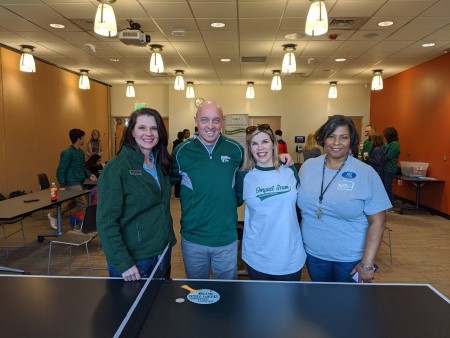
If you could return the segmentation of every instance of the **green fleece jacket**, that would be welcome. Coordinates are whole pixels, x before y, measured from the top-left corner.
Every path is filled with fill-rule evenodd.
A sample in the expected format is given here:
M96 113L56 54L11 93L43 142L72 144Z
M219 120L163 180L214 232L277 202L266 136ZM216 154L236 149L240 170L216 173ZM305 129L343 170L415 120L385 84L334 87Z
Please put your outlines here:
M160 189L155 178L143 169L144 158L143 154L127 147L123 147L120 153L107 164L99 177L98 184L97 226L100 238L108 263L121 273L132 267L136 260L144 259L161 254L168 243L173 246L176 242L170 208L171 187L169 176L164 176L159 165L157 165L158 178L161 185Z
M393 141L391 142L386 144L386 148L385 161L384 168L385 172L394 173L396 173L398 169L398 160L400 153L400 146L398 141Z
M90 172L86 169L85 164L85 155L82 149L77 149L71 145L71 146L62 151L60 155L60 159L56 174L60 186L65 186L71 183L76 183L83 184L84 180L90 176Z
M235 174L242 164L243 154L243 149L238 142L220 135L211 153L198 138L189 139L182 143L174 150L171 177L172 183L177 183L181 180L180 198L181 202L181 233L184 238L191 242L202 245L214 247L228 245L237 239L236 225L237 221L237 204L235 188Z

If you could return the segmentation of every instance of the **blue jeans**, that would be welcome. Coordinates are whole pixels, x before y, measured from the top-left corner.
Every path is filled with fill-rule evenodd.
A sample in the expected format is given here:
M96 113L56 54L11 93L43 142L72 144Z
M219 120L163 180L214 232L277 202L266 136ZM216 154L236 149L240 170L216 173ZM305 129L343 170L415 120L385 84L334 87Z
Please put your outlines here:
M135 264L142 278L148 278L158 262L159 256L153 256L148 258L140 260L135 261ZM171 248L169 248L163 260L152 278L170 278ZM122 274L118 272L115 268L108 263L107 267L110 277L122 277Z
M254 269L249 265L245 263L249 277L253 280L258 280L279 281L300 281L302 269L294 273L282 275L273 275L264 273Z
M383 183L388 196L392 205L393 205L394 199L394 195L392 187L394 177L395 173L387 172L385 170L384 174Z
M189 241L182 237L181 242L181 247L185 270L187 279L209 279L211 270L214 279L224 279L233 280L237 279L237 240L225 246L212 247L196 244Z
M310 277L313 282L354 282L350 274L353 269L356 265L360 263L360 260L352 262L339 262L323 260L308 254L307 255L306 264L308 271Z

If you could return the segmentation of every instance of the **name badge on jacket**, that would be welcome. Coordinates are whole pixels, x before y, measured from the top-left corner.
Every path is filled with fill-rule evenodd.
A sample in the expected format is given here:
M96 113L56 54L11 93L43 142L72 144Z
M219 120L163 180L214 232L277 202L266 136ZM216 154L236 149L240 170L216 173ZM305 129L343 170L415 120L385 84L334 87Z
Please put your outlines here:
M134 176L138 176L143 174L142 173L141 170L129 170L129 173Z

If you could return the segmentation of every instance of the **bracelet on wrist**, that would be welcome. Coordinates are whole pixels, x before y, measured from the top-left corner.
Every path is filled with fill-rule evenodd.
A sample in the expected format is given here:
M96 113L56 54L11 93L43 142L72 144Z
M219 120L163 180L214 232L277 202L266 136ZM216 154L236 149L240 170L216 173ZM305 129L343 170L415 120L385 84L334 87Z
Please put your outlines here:
M361 267L365 270L368 271L370 271L374 269L374 266L367 265L362 262L360 262Z

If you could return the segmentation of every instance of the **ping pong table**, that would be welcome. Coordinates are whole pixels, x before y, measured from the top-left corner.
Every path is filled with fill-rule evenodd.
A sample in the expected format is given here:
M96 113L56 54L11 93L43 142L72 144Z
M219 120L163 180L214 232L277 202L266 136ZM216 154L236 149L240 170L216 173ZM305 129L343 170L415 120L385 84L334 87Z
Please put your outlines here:
M24 276L0 275L0 289L2 309L0 317L0 337L127 337L220 337L282 338L297 337L365 337L409 337L450 337L450 301L429 285L381 284L353 284L294 282L230 281L218 280L174 280L159 278L153 274L148 279L134 282L124 282L121 278ZM214 291L219 295L205 304L194 302L196 298L188 297L197 290L207 296ZM187 291L182 285L188 285L192 291Z

